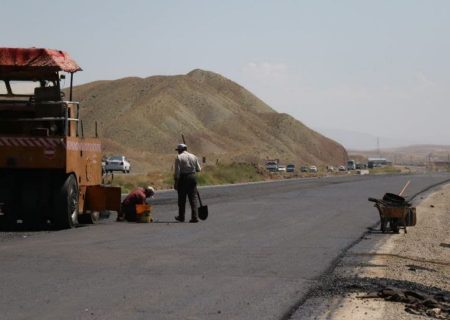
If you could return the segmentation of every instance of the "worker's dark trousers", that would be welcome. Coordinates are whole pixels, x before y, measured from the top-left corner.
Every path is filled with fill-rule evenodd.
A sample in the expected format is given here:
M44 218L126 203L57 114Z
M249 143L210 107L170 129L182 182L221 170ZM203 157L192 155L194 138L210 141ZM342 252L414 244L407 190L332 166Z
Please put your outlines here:
M179 217L184 219L185 215L186 196L188 197L191 208L192 213L191 218L193 220L197 220L198 218L197 189L197 183L195 174L181 174L178 183L178 197Z
M121 209L121 213L125 218L127 221L131 222L135 222L136 220L136 210L135 206L123 206L122 204Z

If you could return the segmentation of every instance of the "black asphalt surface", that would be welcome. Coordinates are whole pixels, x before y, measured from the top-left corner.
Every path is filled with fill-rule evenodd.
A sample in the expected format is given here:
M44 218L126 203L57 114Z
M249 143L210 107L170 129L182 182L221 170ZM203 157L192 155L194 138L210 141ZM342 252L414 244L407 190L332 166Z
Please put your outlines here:
M114 216L95 225L54 232L32 232L0 233L0 319L282 319L343 251L380 219L368 197L381 198L385 192L398 193L407 181L412 180L407 192L411 195L431 185L450 178L448 174L429 174L425 175L357 176L293 180L230 186L201 188L202 199L209 206L210 216L207 221L195 224L172 222L177 212L175 191L158 192L153 201L155 224L115 223Z

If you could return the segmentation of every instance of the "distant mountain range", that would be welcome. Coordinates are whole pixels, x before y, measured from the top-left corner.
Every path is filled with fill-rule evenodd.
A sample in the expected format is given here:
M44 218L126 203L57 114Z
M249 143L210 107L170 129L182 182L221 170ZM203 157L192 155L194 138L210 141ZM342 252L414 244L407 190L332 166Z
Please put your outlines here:
M126 154L142 172L171 167L175 154L174 148L184 135L190 150L208 162L238 161L261 163L268 159L280 159L281 162L299 164L341 164L347 160L347 152L343 146L311 129L287 114L278 113L243 87L218 74L197 69L185 75L169 76L155 76L144 78L131 77L112 81L98 81L74 87L74 98L80 102L85 132L94 132L94 121L98 121L99 133L104 142L104 150L106 154Z
M318 129L319 132L341 143L345 146L352 157L361 156L360 161L364 158L377 157L383 157L397 164L404 164L425 165L432 161L450 161L450 145L424 144L416 144L412 141L380 137L378 138L372 135L363 133L337 129Z
M316 130L331 139L335 140L340 143L348 150L370 150L401 147L407 146L415 144L412 140L390 138L384 137L379 137L365 133L347 130L340 129L320 128L316 128Z

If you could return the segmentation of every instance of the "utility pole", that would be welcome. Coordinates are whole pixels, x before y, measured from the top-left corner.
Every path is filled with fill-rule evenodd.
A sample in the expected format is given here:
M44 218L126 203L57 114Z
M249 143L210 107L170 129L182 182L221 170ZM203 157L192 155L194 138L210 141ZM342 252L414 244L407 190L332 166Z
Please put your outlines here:
M377 148L378 158L381 158L380 146L379 137L377 137Z
M429 170L432 171L432 166L431 161L432 153L429 153L428 158L428 162Z

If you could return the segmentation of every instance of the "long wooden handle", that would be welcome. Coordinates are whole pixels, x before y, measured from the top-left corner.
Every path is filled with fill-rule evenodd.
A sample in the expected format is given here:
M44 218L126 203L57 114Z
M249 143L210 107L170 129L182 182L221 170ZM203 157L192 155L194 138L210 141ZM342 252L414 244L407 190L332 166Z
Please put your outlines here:
M200 206L203 206L202 203L200 195L197 189L197 194L199 201Z
M410 181L409 179L399 194L401 197L403 193L406 189L410 183Z

